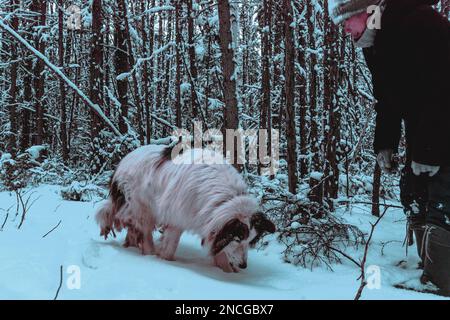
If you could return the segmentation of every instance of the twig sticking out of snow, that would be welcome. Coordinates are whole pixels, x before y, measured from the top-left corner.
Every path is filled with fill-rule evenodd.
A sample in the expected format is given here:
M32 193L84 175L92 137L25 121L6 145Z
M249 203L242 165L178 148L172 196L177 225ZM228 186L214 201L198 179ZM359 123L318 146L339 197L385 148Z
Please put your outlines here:
M3 230L6 224L7 220L8 219L10 210L14 205L12 205L6 210L5 210L1 208L0 209L1 210L6 212L5 218L0 228L0 231L4 231Z
M61 264L60 269L60 281L59 286L56 293L54 299L52 300L57 300L58 296L62 286L63 280L63 267Z
M375 223L371 225L371 229L368 240L367 241L365 245L365 248L363 258L360 265L361 265L361 274L358 280L360 279L361 280L361 284L358 290L354 300L359 300L361 297L363 291L367 284L366 278L365 275L365 266L367 259L369 249L372 238L375 231L376 227L383 218L390 207L386 206L383 213L380 216Z
M23 193L22 190L18 189L20 190L15 190L16 196L18 200L17 207L18 210L19 208L19 204L20 202L20 207L22 211L21 219L19 225L18 224L18 229L22 229L21 228L25 220L27 214L30 209L33 205L40 197L40 196L34 199L35 200L30 200L35 192L33 192L27 196L28 197L24 200L25 195L26 196L27 192ZM17 210L16 216L18 215L18 211Z
M62 221L61 219L59 222L59 223L48 232L44 235L43 236L42 238L44 238L50 234L52 232L59 227Z

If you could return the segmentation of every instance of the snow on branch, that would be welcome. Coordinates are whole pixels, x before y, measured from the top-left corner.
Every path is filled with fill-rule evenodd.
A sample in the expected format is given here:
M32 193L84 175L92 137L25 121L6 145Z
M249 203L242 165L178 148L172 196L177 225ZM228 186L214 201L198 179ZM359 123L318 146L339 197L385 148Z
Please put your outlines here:
M136 63L130 71L121 74L116 77L116 80L121 81L127 78L137 71L135 70L143 63L147 61L149 61L153 59L158 55L171 47L176 45L176 43L172 41L167 44L155 50L150 57L143 58L139 58Z
M7 32L13 37L17 40L36 56L41 60L60 78L65 82L66 82L69 87L73 89L76 93L90 108L94 110L103 121L113 130L116 135L121 136L121 134L112 122L106 116L98 105L93 103L69 78L56 66L49 61L47 57L40 52L31 45L22 37L14 30L6 24L5 24L3 19L0 19L0 27Z

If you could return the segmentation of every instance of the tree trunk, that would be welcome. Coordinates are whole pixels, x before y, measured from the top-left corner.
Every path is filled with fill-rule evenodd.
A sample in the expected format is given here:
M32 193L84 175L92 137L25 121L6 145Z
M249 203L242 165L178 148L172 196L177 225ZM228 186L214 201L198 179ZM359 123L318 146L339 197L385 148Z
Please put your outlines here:
M285 27L285 79L286 113L286 125L287 147L288 176L289 186L289 191L295 195L297 192L297 185L298 181L297 168L297 149L295 117L296 113L294 101L295 95L295 72L294 65L295 53L292 27L293 19L293 13L291 4L291 0L284 0L283 11Z
M33 57L28 56L25 61L25 66L26 72L23 81L23 97L25 108L22 109L22 126L20 146L21 151L24 152L30 145L31 138L30 121L30 109L32 102L32 85L33 77L32 79L33 69ZM34 27L36 26L37 22L36 18L32 17L25 23L27 31L26 37L29 43L33 42ZM34 13L38 11L37 2L38 1L34 0L30 3L29 10Z
M129 72L128 53L125 20L126 11L125 2L122 0L117 0L117 12L115 15L115 37L117 48L115 55L115 67L117 76ZM127 77L125 77L117 80L117 88L118 98L121 108L119 119L119 129L122 134L126 134L128 131L127 123L129 106L128 103L128 81Z
M182 10L181 0L176 0L175 20L176 38L176 63L175 98L176 125L178 128L182 128L182 121L181 100L181 54L182 38L181 23L181 19L180 15Z
M336 88L338 84L337 73L337 52L336 48L338 42L336 28L331 21L327 10L325 10L324 21L325 19L325 32L324 59L323 63L325 67L324 84L324 98L323 102L324 108L324 115L323 119L328 122L324 126L325 130L324 149L326 153L325 188L324 193L327 199L336 199L338 196L338 187L339 173L337 165L336 151L339 134L339 130L337 120L337 109ZM325 1L326 8L328 1ZM330 206L333 203L329 201Z
M234 52L231 29L231 24L230 5L228 0L218 0L219 26L219 34L221 53L221 63L223 78L223 91L225 107L224 110L224 121L223 126L224 132L228 129L237 129L239 124L238 113L238 104L236 94L235 61L234 63ZM237 161L237 149L233 146L227 146L226 141L224 142L224 151L226 155L226 149L235 150L234 155L231 155L234 161L234 165L238 168Z
M309 52L309 96L310 118L310 152L312 155L312 170L316 173L322 173L321 158L319 152L319 131L317 111L318 106L317 103L317 86L318 80L316 67L317 65L317 57L315 52ZM307 10L307 18L306 16L309 38L309 46L312 50L316 50L315 27L315 22L316 18L315 11L313 4L308 3ZM314 179L316 178L311 176L310 183L311 191L308 196L311 201L322 205L323 199L323 184L321 180Z
M190 65L190 73L192 78L192 82L196 85L198 75L196 63L196 57L194 37L194 21L192 8L193 4L192 5L193 0L187 0L187 5L188 27L188 49ZM195 120L198 116L199 111L198 98L196 92L196 87L193 85L191 85L191 100L192 116Z
M90 98L93 103L99 105L103 105L103 43L104 41L102 33L103 20L102 7L102 0L92 0L92 29L91 52L90 75ZM100 120L98 116L95 112L91 111L91 137L93 138L97 137L102 128Z
M11 38L10 48L11 60L12 62L10 68L10 78L11 84L9 90L9 109L10 129L9 138L7 146L7 152L11 153L14 157L17 151L17 138L18 132L17 113L16 109L17 97L17 79L18 71L17 52L17 47L15 42ZM11 26L16 32L19 25L19 19L15 13L11 18ZM19 6L19 0L10 0L11 9L10 7L11 12L14 12Z
M66 104L66 93L64 80L60 79L59 81L60 99L60 136L62 152L62 156L64 163L67 163L69 156L69 152L67 142L67 127ZM62 70L64 70L64 42L63 44L64 36L64 0L58 0L59 9L58 10L58 51L59 65Z
M143 125L142 121L143 115L143 111L141 97L139 90L138 84L138 80L135 72L131 74L133 87L134 99L136 107L136 120L138 129L139 139L142 146L145 139ZM130 68L135 66L136 63L134 58L133 49L129 27L128 13L127 4L126 0L117 0L121 2L120 6L124 11L121 17L123 20L123 24L125 28L123 36L126 40L127 45L127 49L128 61Z
M260 129L266 129L270 133L271 133L271 80L271 66L270 64L272 56L272 45L271 41L272 27L272 0L263 0L263 9L264 15L262 27L262 36L261 47L262 55L262 70L261 89L262 93L261 106ZM271 134L269 134L267 140L259 142L260 146L267 150L267 155L271 156ZM260 174L265 165L260 162Z
M43 72L44 70L44 62L38 59L35 64L33 80L33 87L35 94L36 125L36 134L34 143L38 145L42 145L44 140L44 105L42 100L44 95L44 86L45 76ZM46 0L34 0L36 3L36 9L39 16L37 19L39 26L45 26L46 22ZM41 38L42 34L38 31L36 31L35 38L35 48L39 51L44 54L45 52L45 42Z
M307 46L307 31L305 24L299 22L302 21L296 21L296 25L300 28L298 33L299 45L297 49L297 62L302 71L297 72L297 82L299 86L299 98L300 108L299 112L300 120L299 118L300 140L300 150L299 154L302 155L300 162L300 177L304 179L307 175L309 170L307 158L305 156L309 153L308 146L308 136L307 113L308 104L307 97L307 87L306 58L305 54ZM308 4L305 2L301 2L298 8L298 12L302 13Z
M145 135L147 144L150 144L151 138L151 114L150 100L149 75L149 64L146 59L143 64L142 79L143 84L144 100L144 105L146 126ZM142 46L142 52L144 57L147 57L148 53L148 36L146 28L147 17L144 13L146 9L146 2L141 1L141 12L142 16L141 20ZM153 33L153 29L151 28L149 33ZM152 26L152 24L149 25Z
M372 215L379 217L380 215L380 198L381 178L381 170L378 164L376 164L374 173L373 182L372 206Z

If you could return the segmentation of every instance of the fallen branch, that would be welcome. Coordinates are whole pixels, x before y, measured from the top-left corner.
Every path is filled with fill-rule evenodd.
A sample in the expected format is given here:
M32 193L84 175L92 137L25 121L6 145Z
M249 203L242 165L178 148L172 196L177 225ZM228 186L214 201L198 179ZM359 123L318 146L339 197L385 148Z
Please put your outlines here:
M62 221L61 219L58 224L48 232L44 235L43 236L42 238L45 238L47 236L56 229L58 228Z
M72 81L56 66L49 61L47 57L37 50L31 45L21 36L13 29L6 24L5 25L4 19L0 19L0 27L8 33L17 40L37 57L44 62L44 63L54 74L65 82L69 87L73 89L78 96L109 126L113 131L116 135L121 136L122 135L112 122L108 119L99 106L99 105L93 103Z
M365 201L352 202L348 200L343 200L345 201L338 201L338 204L343 205L357 204L372 205L375 203L371 202L363 202ZM403 207L398 205L385 204L381 204L381 202L379 205L384 207L386 208L390 208L403 209Z

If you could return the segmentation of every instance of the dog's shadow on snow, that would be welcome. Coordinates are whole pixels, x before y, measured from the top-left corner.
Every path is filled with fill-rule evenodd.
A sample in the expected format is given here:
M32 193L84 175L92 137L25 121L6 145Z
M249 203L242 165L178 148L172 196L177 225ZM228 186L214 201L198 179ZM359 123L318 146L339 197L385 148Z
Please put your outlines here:
M169 261L163 260L156 256L142 256L139 249L135 248L125 248L120 240L111 240L113 241L102 242L94 241L98 244L111 247L123 254L130 255L144 259L148 259L154 262L165 264L182 269L191 271L201 276L228 283L245 284L262 287L272 287L264 281L276 274L276 269L268 264L264 264L258 259L252 259L252 255L249 251L248 268L237 273L225 273L220 268L216 267L212 264L212 259L208 256L206 251L199 244L197 245L181 241L176 252L175 261ZM157 239L154 244L159 244ZM251 251L256 251L256 248Z

